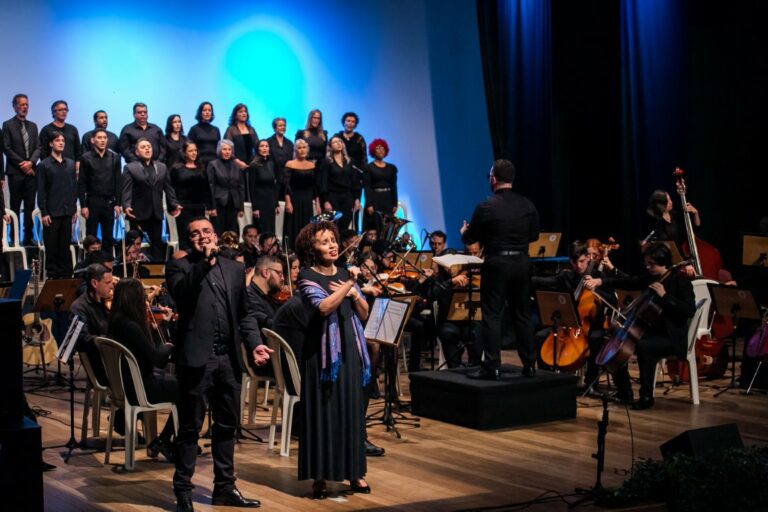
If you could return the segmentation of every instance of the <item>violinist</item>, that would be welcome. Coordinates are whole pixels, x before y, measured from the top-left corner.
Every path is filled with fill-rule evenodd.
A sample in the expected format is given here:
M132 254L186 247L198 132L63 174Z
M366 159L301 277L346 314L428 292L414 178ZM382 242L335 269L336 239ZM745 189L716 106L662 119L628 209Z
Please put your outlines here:
M142 251L142 233L136 230L129 230L124 235L125 249L124 253L125 261L125 266L121 257L117 263L118 268L116 272L117 276L121 278L131 276L144 278L150 275L149 271L144 267L139 264L146 263L150 261L149 257ZM138 269L138 275L134 275L136 269ZM125 272L124 267L127 267L127 272Z
M281 305L272 296L280 292L284 283L284 276L283 267L280 258L273 256L262 256L256 262L254 275L250 285L247 290L249 307L255 314L260 330L266 328L272 329L272 320L276 311Z
M244 256L246 269L253 268L257 259L261 256L261 249L258 242L259 240L259 235L258 228L252 224L244 226L242 233L243 242L239 244Z
M113 276L111 270L100 264L92 264L85 268L84 279L86 286L86 292L79 296L70 306L70 311L84 322L77 345L77 350L86 354L91 363L98 382L106 386L108 382L99 351L93 342L94 337L106 335L108 330L109 312L106 306L106 301L111 300L114 288Z
M259 247L261 255L268 255L272 256L277 255L281 252L279 241L274 233L270 232L263 232L259 237Z
M587 278L585 285L590 290L600 287L646 290L646 294L639 299L654 300L661 308L661 313L647 330L637 345L637 356L640 374L640 398L631 407L636 410L648 409L654 405L653 388L656 365L661 358L675 356L679 359L685 359L687 350L687 332L688 322L695 312L695 299L691 282L680 272L676 272L672 267L672 253L666 245L659 243L652 243L642 252L648 274L641 276L627 276L596 278ZM621 394L631 393L629 377L624 366L624 371L615 373L614 378Z

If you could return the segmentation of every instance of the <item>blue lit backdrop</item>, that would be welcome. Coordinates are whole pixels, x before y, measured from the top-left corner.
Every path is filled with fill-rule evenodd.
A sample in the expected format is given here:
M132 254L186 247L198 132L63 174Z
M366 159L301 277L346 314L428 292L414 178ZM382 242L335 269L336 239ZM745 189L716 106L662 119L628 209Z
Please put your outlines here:
M31 0L22 4L3 1L0 22L0 46L14 49L4 63L5 75L0 82L1 115L5 120L13 114L9 100L18 91L30 95L30 118L40 126L50 122L49 105L59 97L70 104L70 120L82 133L92 127L92 112L102 108L110 114L110 129L117 133L124 124L132 121L131 106L136 100L148 103L150 120L163 128L168 114L179 113L187 131L194 123L195 108L203 100L213 102L218 127L224 132L232 106L240 101L248 104L252 122L261 137L272 135L270 120L277 116L287 117L290 137L305 123L308 110L318 107L324 112L324 126L331 134L341 129L340 115L348 109L357 112L361 119L359 130L369 141L379 136L388 140L392 151L387 159L399 167L400 198L413 222L408 229L416 235L421 228L454 230L485 192L482 176L491 158L481 76L473 2L404 1L248 2L124 2L86 1L67 3ZM440 9L440 23L452 23L453 47L435 44L435 35L444 29L431 13ZM435 111L441 108L452 115L451 123L436 130ZM457 132L466 133L463 150L454 144ZM435 70L464 70L435 76Z

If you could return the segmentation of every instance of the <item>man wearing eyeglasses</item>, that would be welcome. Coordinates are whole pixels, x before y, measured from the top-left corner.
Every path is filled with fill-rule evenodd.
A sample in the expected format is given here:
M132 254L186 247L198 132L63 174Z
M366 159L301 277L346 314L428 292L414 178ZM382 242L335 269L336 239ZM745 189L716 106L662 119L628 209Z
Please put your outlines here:
M234 458L235 436L239 418L239 402L242 373L246 370L240 345L245 344L247 353L257 367L267 365L271 351L262 341L255 312L248 304L243 264L217 256L217 236L209 219L201 217L191 220L187 229L190 251L185 257L169 262L166 267L166 280L170 294L177 304L179 316L176 343L176 370L181 392L178 404L179 426L176 443L176 469L173 480L178 511L191 511L194 473L199 435L206 409L205 400L206 395L212 411L212 451L214 471L213 505L255 508L260 505L259 501L245 498L235 486Z
M57 100L51 106L51 113L53 121L43 127L40 131L40 140L41 160L51 155L51 150L50 143L53 137L53 132L60 132L64 134L65 142L65 147L63 156L72 160L76 163L78 169L82 153L81 141L78 130L76 127L66 122L69 110L67 102L63 100Z
M274 300L271 296L277 293L281 290L284 283L284 276L281 261L277 256L262 256L256 261L254 276L248 290L248 297L250 305L255 311L260 329L268 328L272 330L272 321L275 313L281 304Z

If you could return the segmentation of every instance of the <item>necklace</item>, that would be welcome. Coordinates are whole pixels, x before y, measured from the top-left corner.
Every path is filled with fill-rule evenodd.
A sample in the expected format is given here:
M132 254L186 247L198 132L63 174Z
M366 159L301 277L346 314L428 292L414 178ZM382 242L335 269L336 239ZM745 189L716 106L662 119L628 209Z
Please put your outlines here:
M336 269L335 265L331 265L330 269L331 269L330 273L327 272L327 268L323 267L314 266L310 267L316 272L322 275L328 276L332 276L336 274Z

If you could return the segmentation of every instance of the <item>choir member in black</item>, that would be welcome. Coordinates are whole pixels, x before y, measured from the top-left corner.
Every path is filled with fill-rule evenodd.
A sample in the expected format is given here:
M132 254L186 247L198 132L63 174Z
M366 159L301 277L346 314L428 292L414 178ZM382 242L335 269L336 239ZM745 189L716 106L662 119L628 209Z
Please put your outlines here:
M343 141L341 137L335 136L330 139L327 156L323 161L318 172L318 190L323 211L328 212L335 211L343 213L337 224L341 229L348 229L352 219L353 211L360 210L360 183L359 174L353 169Z
M126 163L134 162L139 160L136 147L140 139L144 139L148 140L152 148L152 158L161 162L165 162L165 155L166 151L165 138L161 129L157 125L148 122L148 109L145 103L136 102L133 107L133 112L134 122L126 125L122 129L119 138L119 142L120 152Z
M217 158L210 162L207 166L206 172L212 196L212 208L209 214L213 219L214 224L218 233L229 231L239 232L238 217L244 216L245 187L243 174L234 163L233 154L233 142L223 138L218 144L216 151Z
M37 189L37 180L35 176L35 168L40 157L40 148L37 125L27 119L29 108L29 100L25 94L16 94L13 98L12 104L16 115L3 123L3 147L7 162L4 178L7 176L10 195L10 209L15 212L23 225L22 245L31 245L33 240L33 226L32 213L35 208ZM22 220L21 211L21 206L24 202L24 214Z
M114 133L107 130L108 126L108 115L104 110L100 110L93 113L94 130L90 130L84 133L82 137L81 145L83 153L92 150L92 138L96 129L101 129L106 130L108 141L107 148L120 155L119 142L118 136Z
M488 177L494 195L477 206L468 225L465 221L461 229L464 244L479 242L485 251L485 258L481 270L482 347L485 358L479 371L471 375L476 378L496 380L500 379L502 320L502 311L506 301L510 313L519 355L523 365L523 376L532 377L535 373L536 356L529 307L530 269L527 246L539 236L539 218L537 210L530 200L512 191L515 169L510 160L495 160Z
M46 270L48 278L71 278L73 270L70 249L72 234L72 222L77 206L77 177L74 161L63 155L65 147L65 138L63 132L52 132L49 144L50 156L42 160L36 169L38 185L38 204L41 214L46 255Z
M260 329L272 329L272 321L275 313L281 304L273 297L281 291L284 281L284 274L280 258L276 256L262 256L256 262L254 275L248 288L248 297L251 308L254 312Z
M178 202L166 166L160 161L153 160L153 148L149 140L142 138L136 142L136 156L138 160L130 162L124 167L121 196L122 206L126 217L139 229L148 235L151 247L150 252L152 259L156 261L161 261L165 259L166 246L162 238L162 223L164 218L163 199L164 192L169 212L177 218L183 208Z
M363 230L375 229L379 232L383 231L381 214L395 216L398 206L397 175L397 167L384 161L389 152L389 147L386 141L382 139L375 139L369 146L369 153L375 160L367 165L363 177L363 184L365 192L365 212L363 218Z
M224 134L224 138L232 141L234 145L234 162L240 170L245 170L256 154L256 150L258 142L258 136L255 130L251 125L248 109L246 105L242 103L238 103L234 108L230 116L228 126ZM251 190L247 188L247 197L250 197Z
M180 248L185 250L188 246L186 238L184 234L191 219L204 216L212 207L211 191L207 175L198 158L197 145L193 142L188 140L183 143L182 150L183 160L171 169L171 180L178 201L183 208L177 219L177 230L180 236Z
M287 162L285 168L285 204L284 233L288 238L289 247L293 248L299 232L310 220L314 214L317 200L316 172L314 162L308 159L309 145L304 139L298 139L295 144L295 152L294 159Z
M179 383L175 376L154 370L164 368L170 361L173 345L154 338L147 316L147 304L143 285L140 280L129 278L119 280L115 287L108 327L107 336L121 344L135 357L148 400L153 403L171 402L176 404L179 399ZM148 449L152 458L161 453L169 460L174 461L172 439L174 432L173 418L169 416L161 433L149 444ZM126 399L136 405L136 394L128 365L122 365L123 382L126 386Z
M165 129L165 141L166 149L165 164L168 169L172 169L177 164L184 161L184 145L187 139L184 133L183 124L181 118L178 114L171 114L167 119Z
M679 249L688 241L683 217L673 209L673 202L668 192L661 190L656 190L651 194L646 211L646 235L650 240L659 241L673 241ZM701 223L699 212L691 203L687 203L684 208L691 216L692 224L698 227ZM695 275L695 270L691 264L682 269L692 279Z
M259 244L259 234L258 229L254 224L249 224L244 227L242 231L242 237L243 241L240 246L244 256L244 263L247 270L254 267L257 259L261 256L261 252Z
M636 351L640 374L640 398L631 407L637 410L651 408L654 402L653 395L654 376L657 364L661 358L674 356L682 360L686 358L688 345L687 335L688 323L695 311L695 298L691 281L683 273L672 270L672 274L662 281L662 277L672 268L672 255L668 247L660 243L651 243L643 252L647 274L642 276L625 276L600 278L587 281L587 287L591 289L603 286L611 288L644 290L653 295L653 299L661 308L661 314L650 327L637 345ZM625 369L618 375L614 375L614 379L621 393L632 393L628 374Z
M346 112L342 117L343 130L334 135L342 138L346 149L346 153L354 169L359 173L363 173L367 164L367 159L366 155L367 147L366 141L362 135L355 131L359 123L359 118L357 114L353 112Z
M198 107L195 118L198 122L189 131L188 138L197 144L200 159L205 169L209 163L218 157L218 144L221 139L220 130L211 124L215 117L212 104L208 102L203 102Z
M76 162L76 167L78 167L82 152L80 137L79 133L76 127L65 122L69 111L67 102L63 100L57 100L51 106L52 122L44 126L40 131L40 136L41 160L47 157L51 154L50 145L54 132L59 132L64 134L65 142L65 148L63 156Z
M250 162L247 168L246 173L250 201L252 206L253 223L263 232L267 231L275 232L275 219L279 212L279 203L278 203L280 187L277 180L273 161L270 156L270 145L265 139L258 143L257 155Z
M306 124L304 130L298 130L295 137L295 143L299 140L304 140L308 143L309 149L307 159L315 163L319 163L326 155L326 151L328 139L327 131L323 129L322 114L319 109L314 109L309 112Z
M301 432L299 438L298 476L300 480L314 478L313 497L319 499L327 497L326 480L340 481L349 479L352 492L370 493L370 486L363 480L366 473L364 389L371 377L370 366L362 324L368 317L368 305L356 283L360 269L336 267L334 262L339 258L338 231L334 223L324 221L308 225L302 229L296 242L298 256L305 265L299 276L299 286L303 298L314 306L315 310L308 327L300 361L301 381Z
M78 193L81 209L81 213L86 220L86 234L96 236L100 226L104 251L111 255L114 243L113 230L115 216L120 214L120 201L121 179L120 156L108 148L108 134L103 128L96 128L93 132L92 139L92 150L87 151L82 155L78 181Z
M187 234L192 249L189 254L166 264L166 281L170 294L178 306L178 321L176 345L176 369L182 396L178 403L179 425L176 446L176 470L173 481L177 502L177 510L192 511L192 477L194 473L199 435L206 409L206 396L211 404L213 418L212 435L212 448L214 471L213 505L252 507L260 506L258 501L245 499L235 486L234 459L235 436L239 415L240 385L242 374L245 370L241 345L245 346L247 355L259 366L267 364L271 350L262 343L254 312L249 310L242 265L216 255L218 239L211 223L205 217L190 221Z
M275 171L278 183L284 184L284 171L285 165L289 160L293 159L294 151L294 143L285 137L287 126L286 118L278 117L272 121L272 127L275 133L267 139L270 147L270 155L274 163ZM281 198L283 194L283 190L281 190Z

